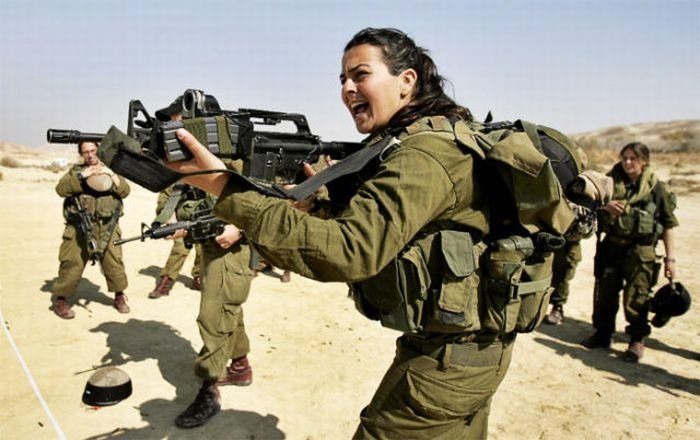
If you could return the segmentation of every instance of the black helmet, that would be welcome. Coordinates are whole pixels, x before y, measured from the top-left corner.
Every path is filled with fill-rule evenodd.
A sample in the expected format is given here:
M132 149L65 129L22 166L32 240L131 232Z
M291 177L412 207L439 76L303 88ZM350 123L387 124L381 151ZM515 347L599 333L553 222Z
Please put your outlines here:
M92 406L107 406L115 404L125 399L131 395L132 391L132 384L128 375L123 371L115 367L107 367L96 370L90 377L87 383L81 400L86 404Z
M687 312L691 304L691 298L687 289L679 282L671 282L658 289L651 301L650 310L656 314L651 322L654 327L662 327L669 321L671 317L679 316Z

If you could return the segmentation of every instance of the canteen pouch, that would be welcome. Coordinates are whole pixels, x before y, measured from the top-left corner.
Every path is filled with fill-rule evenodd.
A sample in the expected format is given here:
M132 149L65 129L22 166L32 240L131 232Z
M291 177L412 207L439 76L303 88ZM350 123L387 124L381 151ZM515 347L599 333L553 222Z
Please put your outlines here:
M483 329L503 334L508 334L514 331L519 333L530 332L540 324L544 317L552 291L551 285L553 252L536 253L524 259L523 252L516 250L498 250L494 249L486 252L483 257L483 265L487 279L481 286L481 320Z

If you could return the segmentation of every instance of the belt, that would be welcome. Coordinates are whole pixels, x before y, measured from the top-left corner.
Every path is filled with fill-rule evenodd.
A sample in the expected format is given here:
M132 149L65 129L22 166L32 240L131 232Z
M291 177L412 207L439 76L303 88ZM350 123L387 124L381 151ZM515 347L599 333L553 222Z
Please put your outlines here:
M483 366L492 365L500 359L503 347L512 343L515 339L516 334L514 332L504 336L500 336L493 334L484 335L472 334L463 336L454 341L442 343L413 337L401 337L401 344L404 348L439 361L443 369L452 364L464 366Z
M634 239L630 239L607 235L605 240L610 242L616 245L622 246L626 246L639 245L646 246L653 245L652 238L647 237L643 238Z

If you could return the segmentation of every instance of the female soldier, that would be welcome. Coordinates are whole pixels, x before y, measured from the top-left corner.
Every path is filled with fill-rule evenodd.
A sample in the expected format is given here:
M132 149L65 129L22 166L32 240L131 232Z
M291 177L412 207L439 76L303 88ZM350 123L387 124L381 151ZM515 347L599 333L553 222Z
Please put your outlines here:
M643 341L651 332L648 317L652 289L656 283L660 266L656 261L655 247L659 238L663 241L665 250L664 273L669 280L675 278L675 263L672 228L679 224L673 212L675 202L649 166L650 154L647 146L636 141L623 147L620 153L620 160L608 174L614 179L614 190L612 201L603 208L599 217L599 232L604 233L604 239L598 244L595 259L595 270L596 284L594 296L593 325L596 330L592 336L581 343L588 348L609 347L615 328L615 317L619 307L619 291L623 290L623 301L625 317L628 324L625 331L631 336L629 346L622 359L629 362L638 362L643 355L644 345Z
M353 283L354 295L374 294L375 303L390 302L391 277L382 274L396 267L396 256L416 242L445 229L468 237L468 243L479 243L488 228L487 213L483 207L482 186L474 174L474 156L456 146L454 121L472 121L469 110L458 105L442 91L444 81L427 52L398 29L366 29L358 32L344 48L340 77L343 100L359 132L367 135L367 149L384 145L387 138L396 137L401 142L385 148L373 167L363 170L351 194L342 194L343 203L332 219L323 219L298 210L284 200L262 196L221 173L187 177L187 182L220 196L215 213L240 228L264 258L276 266L320 281L342 281ZM398 340L395 358L369 405L364 409L354 438L486 438L487 420L491 399L509 366L514 336L479 331L478 319L471 329L460 333L430 332L405 333ZM180 130L177 137L194 153L195 160L170 164L172 169L183 172L224 168L220 160L209 153L188 131ZM478 274L460 282L458 296L477 295Z

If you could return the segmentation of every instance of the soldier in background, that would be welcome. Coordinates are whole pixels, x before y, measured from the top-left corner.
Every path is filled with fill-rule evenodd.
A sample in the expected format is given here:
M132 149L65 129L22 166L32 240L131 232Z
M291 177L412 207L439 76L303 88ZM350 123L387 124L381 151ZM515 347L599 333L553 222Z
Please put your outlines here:
M112 243L122 236L117 220L122 214L122 199L128 196L130 188L125 179L121 178L103 164L97 156L97 144L93 142L81 142L78 146L78 151L84 162L73 167L60 179L56 187L57 194L65 199L63 212L66 223L59 252L59 267L58 276L52 286L52 309L58 317L69 320L75 316L68 298L73 295L80 281L87 262L99 263L106 280L108 291L115 292L114 307L122 314L130 311L124 291L128 283L120 247Z
M248 297L253 276L253 272L250 267L252 251L241 231L232 225L224 225L222 233L195 245L200 254L201 298L197 321L203 345L195 361L194 373L201 382L201 386L193 401L174 421L179 428L191 428L205 424L221 410L219 387L225 385L246 386L252 384L252 369L246 356L250 351L249 339L245 330L242 305ZM200 190L193 190L190 195L179 201L175 210L177 221L193 220L196 215L213 207L215 199ZM168 107L158 110L155 115L161 120L176 120L181 118L182 100L181 95ZM169 238L181 240L187 233L180 229ZM240 162L228 162L228 167L233 168Z
M156 299L169 294L192 248L186 247L183 238L173 240L171 251L165 264L160 273L160 277L156 286L148 295L149 298ZM156 212L159 218L171 197L176 197L180 199L186 199L190 197L189 194L200 190L181 183L179 186L174 185L161 192L158 197ZM195 252L195 260L191 269L192 283L189 288L197 291L201 290L201 279L199 270L200 262L200 255L198 246L194 246ZM174 210L163 224L171 224L177 222ZM174 188L177 194L173 196Z

